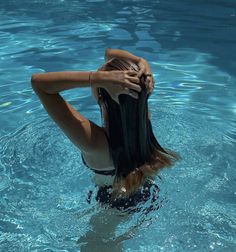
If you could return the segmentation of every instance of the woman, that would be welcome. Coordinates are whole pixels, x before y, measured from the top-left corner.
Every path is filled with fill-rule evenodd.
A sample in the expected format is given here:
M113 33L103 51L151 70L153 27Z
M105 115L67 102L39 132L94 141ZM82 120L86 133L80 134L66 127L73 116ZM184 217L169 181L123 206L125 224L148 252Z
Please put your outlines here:
M107 49L105 54L106 62L97 72L58 72L35 74L32 77L32 86L48 113L68 137L81 151L83 160L86 165L96 173L96 182L99 187L98 193L96 198L100 202L109 204L113 207L124 208L135 205L140 201L147 200L150 196L150 188L153 184L150 179L162 168L172 165L173 161L178 159L177 155L162 148L157 141L153 133L150 120L147 101L154 87L154 81L150 67L147 61L132 54L126 51L121 50ZM102 115L104 120L104 125L100 127L84 117L59 95L60 91L81 87L91 87L96 98L100 106Z

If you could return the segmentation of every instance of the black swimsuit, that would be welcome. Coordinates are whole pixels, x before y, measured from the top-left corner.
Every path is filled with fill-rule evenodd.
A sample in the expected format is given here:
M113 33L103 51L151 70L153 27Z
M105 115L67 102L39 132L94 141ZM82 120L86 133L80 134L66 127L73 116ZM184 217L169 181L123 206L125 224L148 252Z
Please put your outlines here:
M109 170L98 170L92 169L89 167L84 159L83 155L81 153L82 160L84 165L93 171L94 173L102 175L107 175L114 176L116 171L115 169Z
M159 189L157 185L152 181L150 180L151 181L148 180L140 189L133 194L131 195L127 198L120 198L112 199L112 186L104 186L100 187L98 191L96 196L96 200L100 203L109 205L111 208L115 208L119 210L128 210L128 212L138 211L137 205L140 203L144 203L150 199L152 203L158 199L158 195Z
M151 180L147 180L145 184L136 192L127 198L122 198L112 199L112 186L110 185L99 186L96 197L96 201L102 204L104 204L108 205L112 208L115 208L119 210L125 210L136 207L139 203L145 202L150 199L153 203L158 198L158 194L159 190L158 186ZM107 170L99 170L91 169L86 163L83 157L83 155L81 155L83 163L94 172L97 174L104 175L114 176L116 171L115 169L106 171ZM90 203L92 198L93 191L89 191L87 198L87 202ZM138 209L134 209L135 211Z

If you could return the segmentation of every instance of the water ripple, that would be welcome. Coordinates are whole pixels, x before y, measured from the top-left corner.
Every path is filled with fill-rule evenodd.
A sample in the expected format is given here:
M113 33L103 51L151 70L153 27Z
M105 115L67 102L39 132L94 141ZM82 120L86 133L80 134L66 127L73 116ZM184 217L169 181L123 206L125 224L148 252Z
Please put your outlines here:
M20 4L15 0L0 2L0 38L1 42L0 61L1 74L0 79L0 222L0 251L66 251L87 249L93 252L98 243L100 250L119 248L129 251L205 251L216 250L234 251L236 246L235 241L235 177L236 115L235 66L235 5L234 1L193 1L190 5L188 0L152 1L110 1L100 0L76 1L22 0ZM174 168L163 170L161 174L162 181L156 181L160 187L160 199L166 199L145 217L141 213L127 217L113 214L99 206L95 200L89 205L86 201L87 190L94 190L90 179L91 173L82 166L80 153L51 121L30 86L30 77L32 73L50 71L97 69L103 61L104 50L107 46L126 49L149 60L156 80L156 87L149 100L154 132L162 145L178 152L184 158ZM99 124L99 110L88 89L67 91L62 95L77 109L91 120ZM116 227L105 234L108 223Z

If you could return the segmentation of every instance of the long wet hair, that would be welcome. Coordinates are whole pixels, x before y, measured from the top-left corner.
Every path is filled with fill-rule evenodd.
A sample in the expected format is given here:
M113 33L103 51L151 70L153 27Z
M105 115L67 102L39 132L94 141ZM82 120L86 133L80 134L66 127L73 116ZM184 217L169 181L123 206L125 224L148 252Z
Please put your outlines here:
M146 76L142 75L140 78L141 93L140 91L139 96L137 100L129 95L123 94L119 95L119 104L113 100L107 91L103 88L98 88L99 99L102 103L106 110L107 114L109 150L111 155L116 172L113 188L113 197L126 197L133 193L144 184L147 179L157 174L161 168L171 166L174 161L178 159L178 155L161 147L154 135L151 122L148 115L148 101L149 93L145 84ZM105 71L128 70L133 70L138 72L139 68L134 62L117 58L113 58L98 70Z

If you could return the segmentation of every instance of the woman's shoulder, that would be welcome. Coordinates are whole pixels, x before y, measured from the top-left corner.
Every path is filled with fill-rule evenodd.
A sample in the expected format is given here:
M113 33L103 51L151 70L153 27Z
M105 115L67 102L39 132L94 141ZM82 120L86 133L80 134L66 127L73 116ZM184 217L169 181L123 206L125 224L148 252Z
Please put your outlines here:
M94 134L94 147L91 152L83 152L82 150L82 154L83 160L89 168L96 170L102 170L106 171L114 169L113 163L112 159L110 155L108 138L107 135L106 131L103 127L99 127L99 130L97 127L96 132L96 134ZM93 134L93 132L90 133Z
M89 168L95 170L109 171L114 169L112 159L110 156L109 150L100 150L96 153L95 151L93 154L88 154L82 153L83 161L86 165Z

